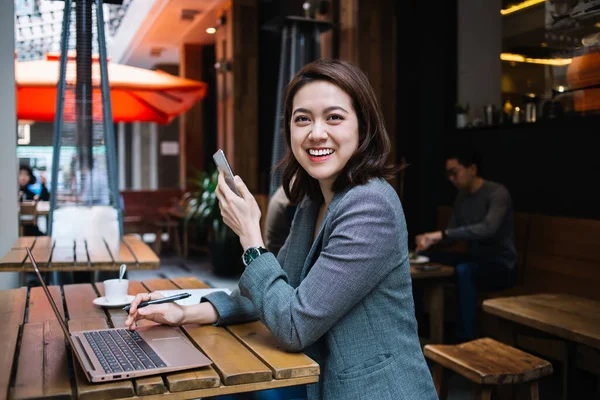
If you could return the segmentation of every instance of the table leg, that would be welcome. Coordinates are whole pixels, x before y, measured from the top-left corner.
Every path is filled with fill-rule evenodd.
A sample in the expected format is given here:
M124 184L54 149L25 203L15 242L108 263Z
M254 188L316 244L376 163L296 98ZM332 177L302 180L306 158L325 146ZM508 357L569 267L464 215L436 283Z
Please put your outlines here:
M428 288L429 302L429 316L430 342L437 344L444 344L444 288L442 282L436 282Z
M563 368L562 378L563 384L562 396L563 400L580 398L578 396L578 384L577 367L576 358L577 354L576 349L576 344L572 342L565 342L566 350L566 359Z

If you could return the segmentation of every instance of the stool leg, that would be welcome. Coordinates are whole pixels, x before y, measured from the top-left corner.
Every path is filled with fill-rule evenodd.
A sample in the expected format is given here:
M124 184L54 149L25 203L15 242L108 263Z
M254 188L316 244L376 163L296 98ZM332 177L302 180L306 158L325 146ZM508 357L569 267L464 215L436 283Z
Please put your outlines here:
M530 383L530 399L533 400L539 400L539 388L538 381L534 381Z
M160 255L162 242L162 228L158 227L156 230L156 239L154 245L154 250L155 254Z
M439 400L445 400L447 397L448 391L447 378L447 374L443 366L434 362L432 369L432 375L437 394L438 394Z
M491 400L491 394L492 388L488 386L475 385L474 387L473 396L473 400Z
M174 249L176 253L176 255L180 257L182 254L181 242L180 237L180 228L179 224L169 228L169 240Z

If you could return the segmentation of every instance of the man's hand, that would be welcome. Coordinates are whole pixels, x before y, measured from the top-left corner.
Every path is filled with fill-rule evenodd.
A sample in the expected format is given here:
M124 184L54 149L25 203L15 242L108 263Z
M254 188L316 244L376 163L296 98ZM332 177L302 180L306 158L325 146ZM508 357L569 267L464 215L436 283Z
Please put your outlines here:
M426 250L431 246L436 243L437 243L443 238L442 231L437 231L435 232L431 232L419 235L417 235L415 239L416 243L416 247L415 251L418 252Z

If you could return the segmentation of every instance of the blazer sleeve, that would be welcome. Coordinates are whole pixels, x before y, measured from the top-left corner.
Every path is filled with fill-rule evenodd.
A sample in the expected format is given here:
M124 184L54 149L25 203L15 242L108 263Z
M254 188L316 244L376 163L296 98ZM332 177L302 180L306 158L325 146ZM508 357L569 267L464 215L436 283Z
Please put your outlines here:
M239 289L235 289L230 295L221 291L211 293L201 299L201 302L210 302L216 310L218 314L218 319L214 325L220 326L253 321L259 319L259 314L251 301L247 298L241 295Z
M340 202L333 212L328 240L307 276L296 289L287 283L286 275L272 254L267 253L252 262L240 278L240 292L252 300L263 322L270 330L283 348L289 351L300 351L316 341L370 292L395 268L401 264L403 248L408 258L406 226L399 201L392 201L389 193L360 189L348 193Z

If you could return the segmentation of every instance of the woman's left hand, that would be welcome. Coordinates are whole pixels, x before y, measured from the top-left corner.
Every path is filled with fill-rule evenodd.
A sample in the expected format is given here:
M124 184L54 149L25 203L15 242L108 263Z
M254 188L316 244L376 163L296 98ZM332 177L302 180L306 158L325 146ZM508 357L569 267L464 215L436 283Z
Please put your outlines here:
M239 176L235 176L235 184L242 197L237 196L229 187L226 182L222 172L219 172L217 188L215 192L219 201L219 205L224 222L239 236L241 245L245 249L252 246L264 246L260 229L260 225L261 211L255 199Z

